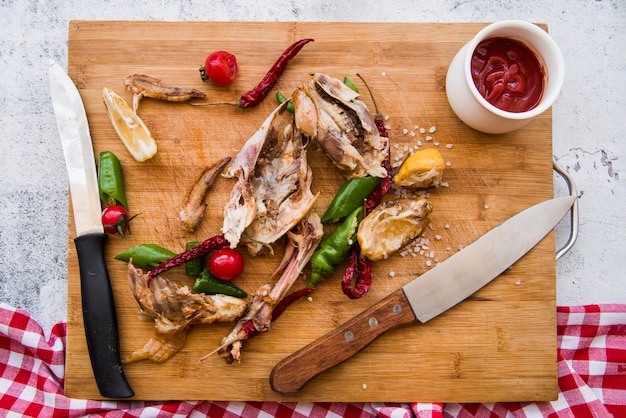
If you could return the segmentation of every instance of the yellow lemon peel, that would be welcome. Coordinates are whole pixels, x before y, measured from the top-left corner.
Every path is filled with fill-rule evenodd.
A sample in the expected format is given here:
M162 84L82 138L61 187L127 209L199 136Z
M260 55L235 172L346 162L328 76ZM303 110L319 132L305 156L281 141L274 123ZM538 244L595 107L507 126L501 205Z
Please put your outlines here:
M443 174L445 167L445 163L443 158L437 149L433 148L429 148L416 152L407 158L403 163L400 169L393 179L395 184L399 186L411 188L426 188L434 186L439 186L442 184Z
M108 116L117 134L135 160L142 162L151 158L157 153L157 144L150 130L127 102L110 88L104 87L102 90L102 96L107 109Z

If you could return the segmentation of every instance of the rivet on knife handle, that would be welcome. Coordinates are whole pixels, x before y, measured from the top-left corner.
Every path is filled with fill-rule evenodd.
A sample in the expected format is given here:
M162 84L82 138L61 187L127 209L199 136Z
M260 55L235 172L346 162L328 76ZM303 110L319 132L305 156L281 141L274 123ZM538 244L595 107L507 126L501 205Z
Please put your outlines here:
M281 361L273 368L270 378L270 383L273 390L282 394L288 394L297 392L311 379L320 373L348 359L356 354L385 332L393 328L416 321L415 316L401 288L323 337L316 340Z
M127 398L135 395L126 379L121 362L118 335L118 327L112 290L103 254L105 234L94 233L79 236L75 239L80 271L82 304L85 333L93 371L98 388L101 395L110 398Z

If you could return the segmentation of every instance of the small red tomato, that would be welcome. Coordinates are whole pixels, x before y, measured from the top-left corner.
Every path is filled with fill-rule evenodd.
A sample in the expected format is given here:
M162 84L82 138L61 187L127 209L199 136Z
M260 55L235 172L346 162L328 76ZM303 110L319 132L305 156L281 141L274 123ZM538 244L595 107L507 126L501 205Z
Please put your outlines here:
M231 281L237 278L243 273L244 267L244 260L242 255L237 250L229 248L221 248L213 253L210 257L208 265L209 269L214 276L222 280Z
M217 51L210 54L206 59L204 67L200 68L201 77L204 81L209 80L217 86L226 86L234 81L238 72L238 66L235 56L225 51Z
M109 234L118 234L123 236L127 233L130 234L130 222L134 217L130 217L129 213L123 206L117 205L112 205L105 208L102 213L102 221L105 232Z

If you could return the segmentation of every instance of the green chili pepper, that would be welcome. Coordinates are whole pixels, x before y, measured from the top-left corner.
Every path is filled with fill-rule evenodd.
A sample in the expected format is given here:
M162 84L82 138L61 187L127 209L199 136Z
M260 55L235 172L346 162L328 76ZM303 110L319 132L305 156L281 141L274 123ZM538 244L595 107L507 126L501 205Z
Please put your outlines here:
M204 268L204 261L202 257L199 257L186 262L185 267L186 274L190 276L197 276L203 272ZM199 241L194 241L192 242L188 242L185 249L188 250L195 247L199 245Z
M351 247L355 244L357 240L356 236L359 223L363 217L363 207L359 206L334 231L323 239L319 247L314 253L310 261L311 267L311 276L307 287L314 287L322 280L334 272L336 266L346 259Z
M174 252L154 244L140 244L125 251L113 257L118 260L128 262L132 259L133 265L142 268L150 270L156 267L162 262L171 258L177 254Z
M335 223L343 220L358 207L364 206L364 200L368 198L372 192L381 182L381 178L377 177L367 176L368 177L357 178L346 181L339 190L321 219L321 222L325 224Z
M277 101L281 104L289 100L279 91L276 92L276 97ZM293 103L291 100L287 106L287 110L292 113L296 112L295 111L295 108Z
M357 93L359 93L358 87L356 86L350 78L346 77L344 77L343 82L346 86L352 90Z
M110 151L105 151L100 153L99 157L98 172L98 181L100 197L105 207L119 204L128 210L127 201L125 191L121 164L118 158Z
M204 269L195 282L192 290L196 293L203 293L208 295L221 294L227 295L239 298L245 298L248 296L246 292L232 283L216 278L208 269Z

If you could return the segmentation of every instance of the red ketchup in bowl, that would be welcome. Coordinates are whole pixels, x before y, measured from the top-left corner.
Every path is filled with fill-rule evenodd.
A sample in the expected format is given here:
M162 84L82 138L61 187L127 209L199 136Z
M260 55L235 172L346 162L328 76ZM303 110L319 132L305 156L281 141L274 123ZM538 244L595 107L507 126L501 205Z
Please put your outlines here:
M524 44L514 39L502 37L493 37L479 43L472 56L471 67L473 81L481 95L491 104L502 110L517 113L524 112L532 109L539 104L544 90L545 76L545 71L536 55Z

